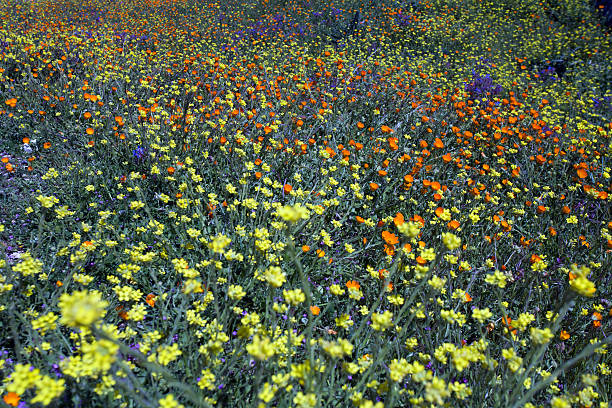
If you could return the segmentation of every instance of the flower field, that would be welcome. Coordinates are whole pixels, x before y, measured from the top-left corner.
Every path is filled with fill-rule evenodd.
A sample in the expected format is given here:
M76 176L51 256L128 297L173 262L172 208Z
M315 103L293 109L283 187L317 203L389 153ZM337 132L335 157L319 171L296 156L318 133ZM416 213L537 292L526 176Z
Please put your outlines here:
M198 0L8 0L0 5L0 327L0 407L348 407L371 408L394 407L608 407L612 394L612 49L609 5L578 0L337 0L328 3L299 0L208 1Z

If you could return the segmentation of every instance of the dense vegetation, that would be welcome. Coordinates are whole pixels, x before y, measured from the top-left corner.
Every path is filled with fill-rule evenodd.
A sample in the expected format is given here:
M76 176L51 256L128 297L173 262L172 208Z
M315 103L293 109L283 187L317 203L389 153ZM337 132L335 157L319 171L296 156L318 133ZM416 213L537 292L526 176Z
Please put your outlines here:
M611 182L612 52L604 8L580 0L445 0L311 2L302 0L208 1L200 0L33 1L8 0L0 6L0 296L0 406L105 407L427 407L607 407L612 393L612 231Z

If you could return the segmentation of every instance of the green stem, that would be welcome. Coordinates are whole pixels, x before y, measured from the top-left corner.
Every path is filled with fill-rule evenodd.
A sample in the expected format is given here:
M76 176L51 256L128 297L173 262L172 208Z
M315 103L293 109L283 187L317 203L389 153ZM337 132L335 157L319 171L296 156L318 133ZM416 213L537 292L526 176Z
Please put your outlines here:
M587 346L583 351L573 358L567 361L556 370L552 374L542 381L533 386L523 397L512 405L511 408L516 408L523 407L536 393L556 380L558 376L562 374L580 361L592 355L595 351L597 349L603 345L612 343L612 334L601 341L601 342Z

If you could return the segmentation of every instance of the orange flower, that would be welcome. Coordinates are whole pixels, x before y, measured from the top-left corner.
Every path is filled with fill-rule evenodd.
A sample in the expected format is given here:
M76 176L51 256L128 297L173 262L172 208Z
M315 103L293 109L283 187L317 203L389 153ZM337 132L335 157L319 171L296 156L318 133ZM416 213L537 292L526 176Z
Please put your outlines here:
M380 186L376 183L372 182L368 184L370 185L369 186L372 191L374 191L378 189L379 187Z
M405 221L404 217L399 211L394 218L393 221L396 226L398 226L402 225Z
M156 296L153 294L148 294L145 301L146 301L147 305L148 304L152 307L154 307L156 299Z
M10 406L11 406L15 407L19 405L20 397L17 393L13 392L9 392L3 396L3 401Z
M444 145L441 139L440 138L436 138L434 142L434 147L439 149L444 147Z
M86 133L89 135L92 135L94 133L94 129L90 127L86 129Z
M6 106L7 105L13 108L16 106L17 100L16 98L11 98L5 101Z
M435 211L436 216L441 217L444 212L444 208L440 207L437 207Z
M473 300L472 296L468 293L466 291L465 296L465 302L471 302Z
M318 306L314 305L312 306L310 306L310 310L313 315L316 316L320 314L320 308Z
M290 184L286 184L283 186L283 190L285 194L289 194L292 190L292 186Z
M357 122L357 127L360 129L362 129L366 126L361 122Z
M560 339L562 340L566 340L570 338L570 334L566 330L562 330L559 335Z
M577 174L579 178L583 179L587 177L587 173L585 169L581 168L580 168L578 169L577 170Z
M325 251L324 251L321 249L317 249L316 252L319 258L321 258L325 256Z
M388 126L384 125L382 126L381 127L381 131L384 133L391 133L394 131Z
M365 221L365 219L364 218L360 216L356 216L355 218L358 223L364 223Z
M382 237L385 242L389 245L394 245L398 243L399 241L398 237L394 234L388 231L384 230L383 232L382 230Z
M354 290L358 290L360 289L360 285L357 281L351 280L347 282L346 281L346 286L349 290L353 289Z
M175 168L171 166L167 168L167 172L171 175L174 174L175 170Z
M303 252L308 252L310 249L311 248L307 245L303 245L301 248Z

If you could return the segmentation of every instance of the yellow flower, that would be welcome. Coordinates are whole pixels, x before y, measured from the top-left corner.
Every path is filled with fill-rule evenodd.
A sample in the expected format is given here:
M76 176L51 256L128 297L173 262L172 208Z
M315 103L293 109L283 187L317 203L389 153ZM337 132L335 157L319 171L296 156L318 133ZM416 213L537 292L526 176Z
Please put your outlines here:
M239 300L243 298L246 294L246 293L240 285L230 285L228 289L228 297L230 297L230 299L238 301Z
M501 271L497 270L492 274L488 274L485 279L485 282L499 287L504 289L507 283L507 278Z
M246 346L247 352L257 360L262 361L266 360L271 357L275 354L275 352L273 344L267 336L261 337L259 335L255 335L252 342Z
M172 394L168 394L167 396L159 400L159 402L160 408L184 408L184 405L180 404L179 402L175 400L174 396Z
M541 329L536 328L532 327L530 331L531 338L534 344L539 345L548 343L554 336L553 332L549 328Z
M286 303L293 306L296 306L305 301L305 296L304 292L300 289L295 289L293 290L284 290L283 293L284 298Z
M481 309L475 308L472 312L472 316L481 323L491 318L492 314L488 308Z
M85 291L77 291L70 294L65 293L60 297L59 304L62 316L59 323L72 327L90 326L104 316L109 302L102 300L100 291Z
M280 267L272 266L265 271L264 275L264 279L272 286L277 288L283 285L286 280L286 275L282 271Z
M28 389L34 386L39 381L41 377L39 369L34 369L31 366L22 364L16 364L10 377L11 381L5 389L9 392L13 392L17 394L21 395Z
M445 246L451 251L461 246L461 239L455 235L449 232L447 232L442 234L442 239Z
M392 326L392 319L393 315L392 312L388 310L382 313L374 313L372 316L372 329L379 331L383 331Z
M35 396L30 401L30 403L35 403L39 402L43 405L46 406L50 404L52 400L61 396L65 388L64 384L66 380L62 379L58 379L56 380L48 376L43 376L37 383L37 391Z
M54 196L47 196L39 195L39 196L35 198L40 202L42 206L46 208L50 208L54 206L55 204L59 203L59 200Z
M292 223L299 221L301 219L306 219L310 216L310 212L304 207L298 204L294 206L286 205L282 207L277 210L276 215L286 221Z
M293 403L299 408L313 408L316 406L317 402L316 395L312 393L304 394L300 391L300 393L299 391L295 397L294 396Z

